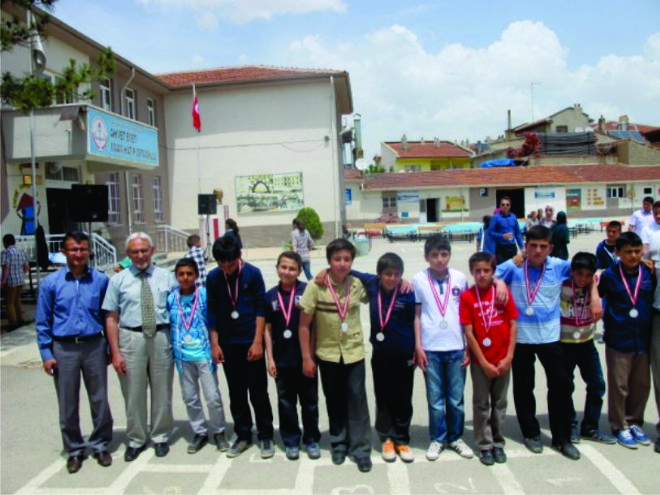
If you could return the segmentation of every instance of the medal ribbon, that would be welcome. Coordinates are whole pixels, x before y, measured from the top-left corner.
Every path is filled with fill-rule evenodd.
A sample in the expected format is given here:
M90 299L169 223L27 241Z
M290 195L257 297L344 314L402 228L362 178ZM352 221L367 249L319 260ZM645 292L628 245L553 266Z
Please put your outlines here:
M197 307L198 303L199 295L199 291L195 288L195 295L193 305L190 314L190 318L187 322L185 317L179 291L176 291L176 296L178 304L178 310L185 329L187 331L189 330L192 324Z
M326 277L326 283L335 303L339 316L342 322L345 320L348 311L350 298L350 292L349 277L346 278L345 291L346 292L345 301L344 305L342 306L332 283L329 273Z
M378 291L378 298L377 296L379 315L379 319L382 332L389 321L395 304L398 293L398 285L394 291L387 313L383 319L382 296L381 290Z
M277 296L281 310L283 314L285 321L285 329L288 329L289 325L292 315L293 303L295 299L295 294L296 290L295 283L291 291L288 307L288 309L285 309L285 306L281 292L278 289Z
M619 270L623 284L630 298L633 308L635 308L638 297L643 275L641 267L638 268L638 274L636 283L635 287L634 296L631 292L630 287L621 267L621 265L619 262Z
M527 295L528 302L528 306L532 306L532 304L536 297L540 288L546 269L546 263L544 262L541 274L538 279L535 286L530 293L530 286L528 266L528 261L526 260L524 264L525 278L525 287Z
M225 279L230 300L234 311L236 310L239 293L239 282L241 273L243 266L242 260L239 260L238 272L235 284L235 293L232 297L232 294L229 282L226 273L222 271Z
M487 335L492 325L492 322L495 310L494 303L495 305L495 290L494 286L491 286L491 292L489 317L487 321L484 309L483 304L481 300L478 287L475 287L475 290L480 310L481 317L483 322L486 333Z
M447 309L451 287L451 278L448 272L447 277L447 288L443 302L440 301L440 297L437 290L433 279L429 270L427 274L432 293L436 302L438 308L442 316L444 317Z
M573 306L574 312L574 316L576 320L576 323L586 320L586 309L588 305L589 301L589 294L585 287L585 296L584 303L581 309L580 315L578 316L577 304L577 300L575 292L574 280L571 281L572 295Z

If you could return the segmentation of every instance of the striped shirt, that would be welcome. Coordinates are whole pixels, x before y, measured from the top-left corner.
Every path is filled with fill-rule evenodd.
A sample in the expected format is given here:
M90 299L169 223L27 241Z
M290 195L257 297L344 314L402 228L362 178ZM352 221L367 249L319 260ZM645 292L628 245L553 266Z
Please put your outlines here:
M25 252L14 245L12 245L2 252L1 263L4 270L8 270L8 275L5 284L10 287L20 286L24 284L25 276L24 265L29 265L29 260Z

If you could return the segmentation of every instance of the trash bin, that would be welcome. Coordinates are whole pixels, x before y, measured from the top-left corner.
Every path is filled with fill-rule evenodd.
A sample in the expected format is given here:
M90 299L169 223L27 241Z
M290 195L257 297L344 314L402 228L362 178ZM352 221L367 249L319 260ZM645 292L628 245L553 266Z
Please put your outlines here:
M354 237L353 242L356 248L357 256L362 256L366 255L370 252L371 248L371 238L365 235L358 234Z

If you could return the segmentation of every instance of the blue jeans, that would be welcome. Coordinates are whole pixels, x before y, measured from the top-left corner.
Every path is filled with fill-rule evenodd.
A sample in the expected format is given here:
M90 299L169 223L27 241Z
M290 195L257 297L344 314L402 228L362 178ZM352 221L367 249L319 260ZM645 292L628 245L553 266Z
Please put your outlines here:
M310 267L311 267L311 262L309 261L303 261L302 263L302 267L306 277L308 281L312 279L313 277Z
M454 351L426 351L428 362L425 376L427 399L429 410L429 428L431 440L435 440L442 443L451 443L461 438L463 434L465 413L463 396L466 378L466 370L462 366L464 350Z

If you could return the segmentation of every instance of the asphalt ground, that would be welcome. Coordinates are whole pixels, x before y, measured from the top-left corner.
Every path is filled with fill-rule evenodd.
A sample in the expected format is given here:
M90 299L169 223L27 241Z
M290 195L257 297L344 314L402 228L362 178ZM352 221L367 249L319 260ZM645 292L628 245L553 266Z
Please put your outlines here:
M76 475L67 474L58 425L57 403L52 380L43 372L35 341L34 323L0 337L0 493L51 494L191 494L195 493L230 494L344 494L351 495L381 493L404 494L477 494L496 493L511 494L660 493L659 456L650 446L634 451L615 445L604 445L583 441L578 446L582 454L582 460L572 462L551 449L544 374L539 364L536 375L537 416L542 427L543 454L533 454L524 447L515 416L511 390L506 427L508 463L489 467L483 466L476 458L467 461L451 451L444 451L436 462L428 462L424 456L428 443L428 416L422 372L416 371L411 446L415 456L413 464L381 461L377 436L372 432L374 468L369 474L360 473L351 461L339 466L331 465L324 397L320 392L322 458L312 462L303 453L298 461L288 461L276 431L276 456L269 460L262 460L255 446L236 459L228 459L209 445L195 455L186 454L186 447L192 436L176 377L174 384L173 408L176 422L169 456L156 459L151 447L132 463L124 463L125 423L124 405L115 372L110 367L110 401L115 421L114 438L111 448L114 460L112 467L102 468L90 457ZM388 250L400 254L406 263L405 277L409 278L425 267L422 242L389 242L375 238L368 255L358 257L353 265L359 270L375 272L377 258ZM276 284L275 261L279 248L246 251L246 259L261 268L268 288ZM474 243L453 243L451 266L467 273L467 260L474 251ZM599 232L579 236L569 244L570 252L593 251L604 235ZM474 448L472 426L471 383L468 377L465 393L466 421L464 439ZM658 414L652 393L646 411L646 432L654 439ZM92 429L85 391L81 395L81 425L87 435ZM576 377L575 406L580 413L583 408L585 390L580 378ZM220 370L220 381L230 432L232 428L226 382ZM372 423L374 418L374 398L370 369L367 365L367 387ZM314 272L324 267L323 252L318 250L311 263ZM277 427L276 389L273 380L269 380L269 390ZM605 403L600 427L608 431L607 407ZM365 306L362 312L365 341L369 322ZM604 367L604 346L598 345Z

